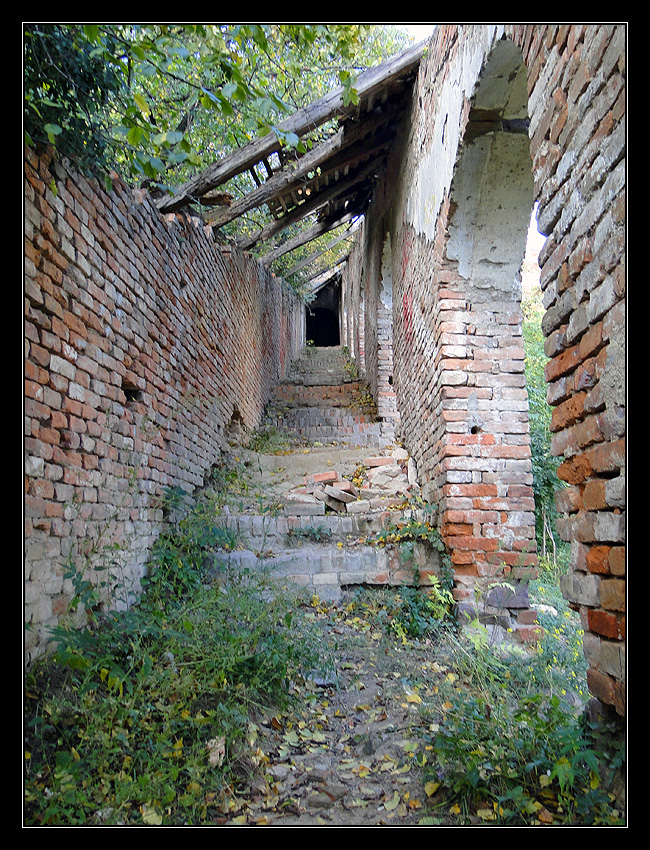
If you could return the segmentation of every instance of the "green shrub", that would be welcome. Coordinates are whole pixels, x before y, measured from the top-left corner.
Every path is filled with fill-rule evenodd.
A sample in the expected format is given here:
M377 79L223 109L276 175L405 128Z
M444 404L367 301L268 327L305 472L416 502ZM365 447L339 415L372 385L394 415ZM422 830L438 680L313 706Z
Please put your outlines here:
M146 590L140 604L124 612L97 612L87 629L80 630L64 624L55 630L56 652L36 662L26 678L25 729L26 752L25 815L26 825L169 824L204 824L226 807L241 777L256 769L255 748L249 744L249 730L260 712L290 705L293 694L292 683L328 662L301 614L295 596L268 582L265 576L229 569L208 585L202 565L203 547L231 543L199 512L190 512L155 548Z

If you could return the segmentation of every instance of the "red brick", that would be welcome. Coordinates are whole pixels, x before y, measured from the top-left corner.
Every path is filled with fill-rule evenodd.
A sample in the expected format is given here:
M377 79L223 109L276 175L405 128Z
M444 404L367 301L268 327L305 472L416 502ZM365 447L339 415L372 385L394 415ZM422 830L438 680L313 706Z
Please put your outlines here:
M607 638L621 640L625 639L625 620L613 613L606 611L591 609L587 611L588 626L590 631Z
M591 573L607 574L610 572L609 565L609 558L611 547L609 546L596 545L591 547L587 552L586 557L586 562L587 568Z

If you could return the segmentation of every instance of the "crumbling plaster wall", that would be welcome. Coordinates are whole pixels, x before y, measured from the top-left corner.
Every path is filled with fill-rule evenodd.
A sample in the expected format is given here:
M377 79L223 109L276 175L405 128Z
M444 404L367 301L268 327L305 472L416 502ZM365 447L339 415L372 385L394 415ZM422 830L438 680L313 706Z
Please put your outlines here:
M539 202L538 228L547 238L540 260L545 317L548 399L553 408L553 451L562 458L558 476L568 485L559 495L560 533L572 546L572 571L562 589L583 620L591 694L622 715L625 707L625 25L447 25L436 28L415 86L410 119L367 218L364 238L392 239L394 370L403 441L414 456L427 496L439 506L439 527L453 554L458 606L477 607L476 590L502 578L522 581L513 606L519 605L535 566L534 510L518 274L532 202ZM537 627L525 603L516 616L520 636L534 638ZM526 136L518 132L526 116L531 120ZM365 278L365 287L378 286L378 279Z
M47 629L57 624L69 605L73 586L63 573L68 562L98 582L111 575L113 603L127 605L138 595L151 545L162 527L163 513L158 499L169 486L192 491L220 457L231 424L252 429L259 425L273 385L287 374L290 362L304 342L304 304L250 256L216 243L209 228L181 215L161 216L147 193L129 190L116 179L111 192L28 149L25 162L25 502L25 648L27 661L44 650ZM111 573L98 571L110 562Z

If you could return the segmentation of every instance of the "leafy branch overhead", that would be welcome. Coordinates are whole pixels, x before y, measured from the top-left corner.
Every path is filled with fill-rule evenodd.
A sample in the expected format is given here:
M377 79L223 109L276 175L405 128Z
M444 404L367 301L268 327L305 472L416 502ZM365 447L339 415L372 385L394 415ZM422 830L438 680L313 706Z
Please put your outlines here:
M278 127L281 118L333 87L343 86L346 103L355 102L354 79L358 71L377 60L377 50L395 51L393 36L380 46L369 25L239 24L26 24L24 28L24 124L28 142L50 144L88 170L114 170L138 180L148 178L168 186L186 179L190 174L261 133L275 132L283 145L296 146L300 142L295 133L283 133ZM361 66L354 64L361 53L365 54Z

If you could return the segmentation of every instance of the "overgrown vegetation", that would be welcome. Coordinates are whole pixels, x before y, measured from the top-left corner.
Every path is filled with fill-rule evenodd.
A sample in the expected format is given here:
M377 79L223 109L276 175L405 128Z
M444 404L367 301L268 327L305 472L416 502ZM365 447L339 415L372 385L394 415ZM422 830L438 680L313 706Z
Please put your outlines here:
M51 144L81 167L104 174L112 167L125 178L150 179L165 187L181 184L195 168L202 168L256 136L274 132L285 146L296 147L304 143L279 129L282 118L335 87L343 86L347 103L355 100L354 80L357 72L399 50L406 40L404 34L390 28L364 24L85 24L36 23L24 25L24 119L26 138L29 144Z
M160 824L201 824L227 812L239 788L257 770L255 745L251 737L256 719L272 707L291 705L293 681L327 661L302 617L296 599L262 576L215 568L206 551L228 551L235 543L223 530L209 523L206 512L189 512L155 547L142 603L128 611L90 615L86 630L63 624L56 630L57 652L36 664L27 676L25 695L25 818L27 825Z
M609 825L624 823L624 814L606 780L623 765L624 741L601 723L589 723L583 710L587 695L581 631L577 617L556 594L551 581L550 592L559 609L539 616L545 631L537 646L526 652L495 646L486 628L479 625L448 636L449 672L440 680L435 707L426 707L430 722L420 753L425 769L430 811L425 823L447 822L450 814L461 821L516 825L554 824ZM548 601L549 587L542 579L532 591Z
M533 485L536 509L536 535L538 551L542 558L548 558L556 563L560 560L566 566L568 559L568 547L562 545L555 533L557 514L555 503L555 493L564 485L557 475L557 469L561 460L551 454L551 409L547 402L547 387L544 375L544 369L548 360L544 351L544 338L541 328L541 320L544 312L540 291L535 291L523 303L524 318L523 329L525 348L525 369L529 406Z
M214 467L202 500L191 505L181 490L168 491L165 509L173 525L155 544L141 602L127 611L105 612L96 603L96 589L84 572L69 571L76 589L68 620L55 630L56 651L35 663L25 679L25 823L30 826L117 825L197 825L226 822L245 808L246 793L266 764L256 738L259 720L269 712L283 711L285 720L305 712L305 691L296 686L315 670L336 666L325 651L314 612L324 613L317 600L302 600L264 576L229 567L228 555L241 544L235 534L214 520L220 508L249 495L243 463ZM415 518L389 526L372 542L399 547L404 563L412 560L414 543L428 543L441 559L443 580L432 582L426 593L414 586L375 592L359 590L341 611L327 610L326 617L353 625L369 641L372 664L378 655L376 633L404 653L415 651L410 695L419 705L419 724L413 731L412 761L398 767L421 769L426 800L420 813L421 824L552 825L621 825L625 817L608 781L625 763L624 743L615 728L588 722L583 708L588 697L580 620L561 597L558 578L566 567L565 556L541 558L540 578L528 587L544 634L536 645L525 649L494 642L491 631L478 623L462 630L451 620L450 573L447 557L433 522ZM554 509L547 421L541 402L539 364L527 348L535 460L536 488L548 518ZM316 527L292 532L293 543L327 541L328 530ZM250 434L258 448L275 446L275 434ZM78 612L85 612L86 629L78 629Z

